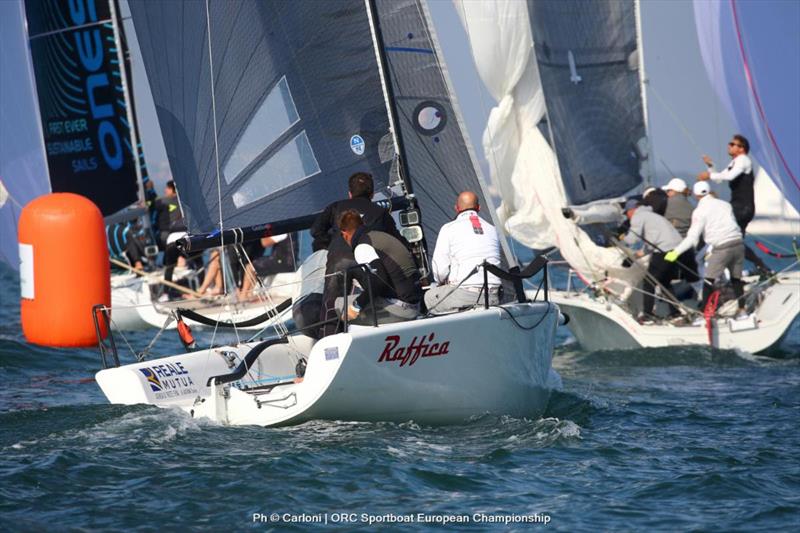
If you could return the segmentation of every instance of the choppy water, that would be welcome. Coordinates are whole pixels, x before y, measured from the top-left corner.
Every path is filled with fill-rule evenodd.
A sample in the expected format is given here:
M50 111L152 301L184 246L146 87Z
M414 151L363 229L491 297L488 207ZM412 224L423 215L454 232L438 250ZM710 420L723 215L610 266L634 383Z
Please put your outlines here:
M227 428L192 419L177 411L108 405L92 379L100 361L95 350L57 350L30 346L21 339L16 276L0 264L0 531L170 529L174 530L307 529L314 524L269 523L269 515L307 514L306 520L342 520L340 512L386 520L383 515L467 516L471 523L451 525L450 530L554 528L560 530L798 530L800 522L800 328L796 322L781 349L782 359L698 348L586 353L576 348L565 329L554 364L563 377L565 391L555 394L544 420L483 417L457 427L420 427L412 422L397 424L315 422L283 429ZM501 525L475 522L476 516L547 515L550 523ZM434 523L360 525L364 530L428 530ZM169 335L158 348L167 354L180 352L178 340ZM253 522L254 513L263 513L267 523ZM152 333L133 337L145 343Z

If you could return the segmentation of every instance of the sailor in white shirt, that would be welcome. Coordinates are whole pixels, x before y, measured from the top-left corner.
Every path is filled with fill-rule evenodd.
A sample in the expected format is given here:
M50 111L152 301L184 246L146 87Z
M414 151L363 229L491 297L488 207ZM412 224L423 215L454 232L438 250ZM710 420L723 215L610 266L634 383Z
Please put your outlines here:
M731 281L742 310L743 285L741 281L744 259L744 246L741 232L733 214L731 204L710 195L710 187L706 181L698 181L692 189L699 202L692 215L692 222L686 236L675 249L669 252L664 258L668 261L675 261L684 252L695 246L702 236L712 250L707 262L703 295L703 310L714 288L714 283L723 276L725 269L729 270Z
M476 268L485 261L495 265L500 265L500 245L496 229L477 214L480 208L477 194L466 190L459 195L455 207L458 214L454 220L442 226L438 235L432 260L432 270L434 279L438 285L431 288L425 293L425 302L428 309L432 314L442 314L470 307L483 302L483 287L484 275L481 268ZM499 295L500 279L489 272L488 279L490 305L499 304Z
M733 158L726 168L718 173L714 168L713 161L707 155L703 156L703 160L709 169L698 175L698 180L711 180L717 183L728 182L731 191L730 202L735 219L741 230L742 238L746 233L746 228L755 215L754 188L754 174L752 162L748 155L750 147L749 142L744 136L736 133L728 144L728 154ZM756 253L745 244L745 258L752 263L762 274L771 274L770 269Z

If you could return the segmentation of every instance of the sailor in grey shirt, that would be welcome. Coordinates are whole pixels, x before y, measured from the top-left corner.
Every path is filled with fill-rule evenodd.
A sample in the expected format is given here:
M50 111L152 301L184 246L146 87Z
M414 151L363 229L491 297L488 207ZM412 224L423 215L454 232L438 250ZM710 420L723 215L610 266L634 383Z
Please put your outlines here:
M654 212L650 206L639 205L630 201L626 206L626 214L630 219L630 228L623 241L630 246L634 246L642 241L646 252L653 251L661 253L671 250L681 242L682 237L669 221L664 217Z
M683 238L688 230L691 224L691 219L694 208L688 198L688 188L684 180L677 178L673 178L667 185L663 187L668 196L667 208L664 216L678 231Z
M677 315L679 310L670 302L675 301L675 296L672 290L671 281L677 277L678 267L674 262L668 262L664 260L665 253L681 242L681 237L677 230L662 216L654 212L651 207L639 204L634 200L629 200L625 207L626 216L630 219L630 228L624 239L625 243L632 246L640 241L644 242L644 250L652 253L647 274L643 282L643 311L636 319L643 324L652 323L653 317L652 313L655 301L654 294L656 285L662 286L662 291L669 293L664 295L669 305L670 317ZM642 251L636 255L643 255Z

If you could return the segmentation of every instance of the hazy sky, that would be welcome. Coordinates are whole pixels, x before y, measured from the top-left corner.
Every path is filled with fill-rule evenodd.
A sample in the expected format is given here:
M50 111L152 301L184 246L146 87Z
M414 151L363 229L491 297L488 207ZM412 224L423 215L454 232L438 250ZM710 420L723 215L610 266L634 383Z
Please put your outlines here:
M725 145L732 131L731 120L714 95L702 64L695 29L691 0L641 0L646 75L649 81L648 102L651 135L658 179L661 184L668 180L666 166L681 177L690 178L703 169L700 157L705 152L721 162L725 160ZM488 115L495 102L485 89L474 67L466 34L451 0L429 0L429 6L450 73L472 142L486 174L488 170L483 153L481 139ZM146 159L152 177L161 186L169 177L169 168L155 114L131 22L127 19L126 26L133 53L135 92ZM128 13L127 6L123 5L123 15Z

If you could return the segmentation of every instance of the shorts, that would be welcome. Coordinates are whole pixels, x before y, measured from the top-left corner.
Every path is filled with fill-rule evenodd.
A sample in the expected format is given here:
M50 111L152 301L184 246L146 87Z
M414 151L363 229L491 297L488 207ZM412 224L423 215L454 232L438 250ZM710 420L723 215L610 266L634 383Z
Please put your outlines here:
M741 279L745 256L745 249L743 241L738 240L728 243L724 243L719 246L714 246L710 256L707 261L704 278L717 280L722 276L726 268L729 270L731 278L736 279Z

